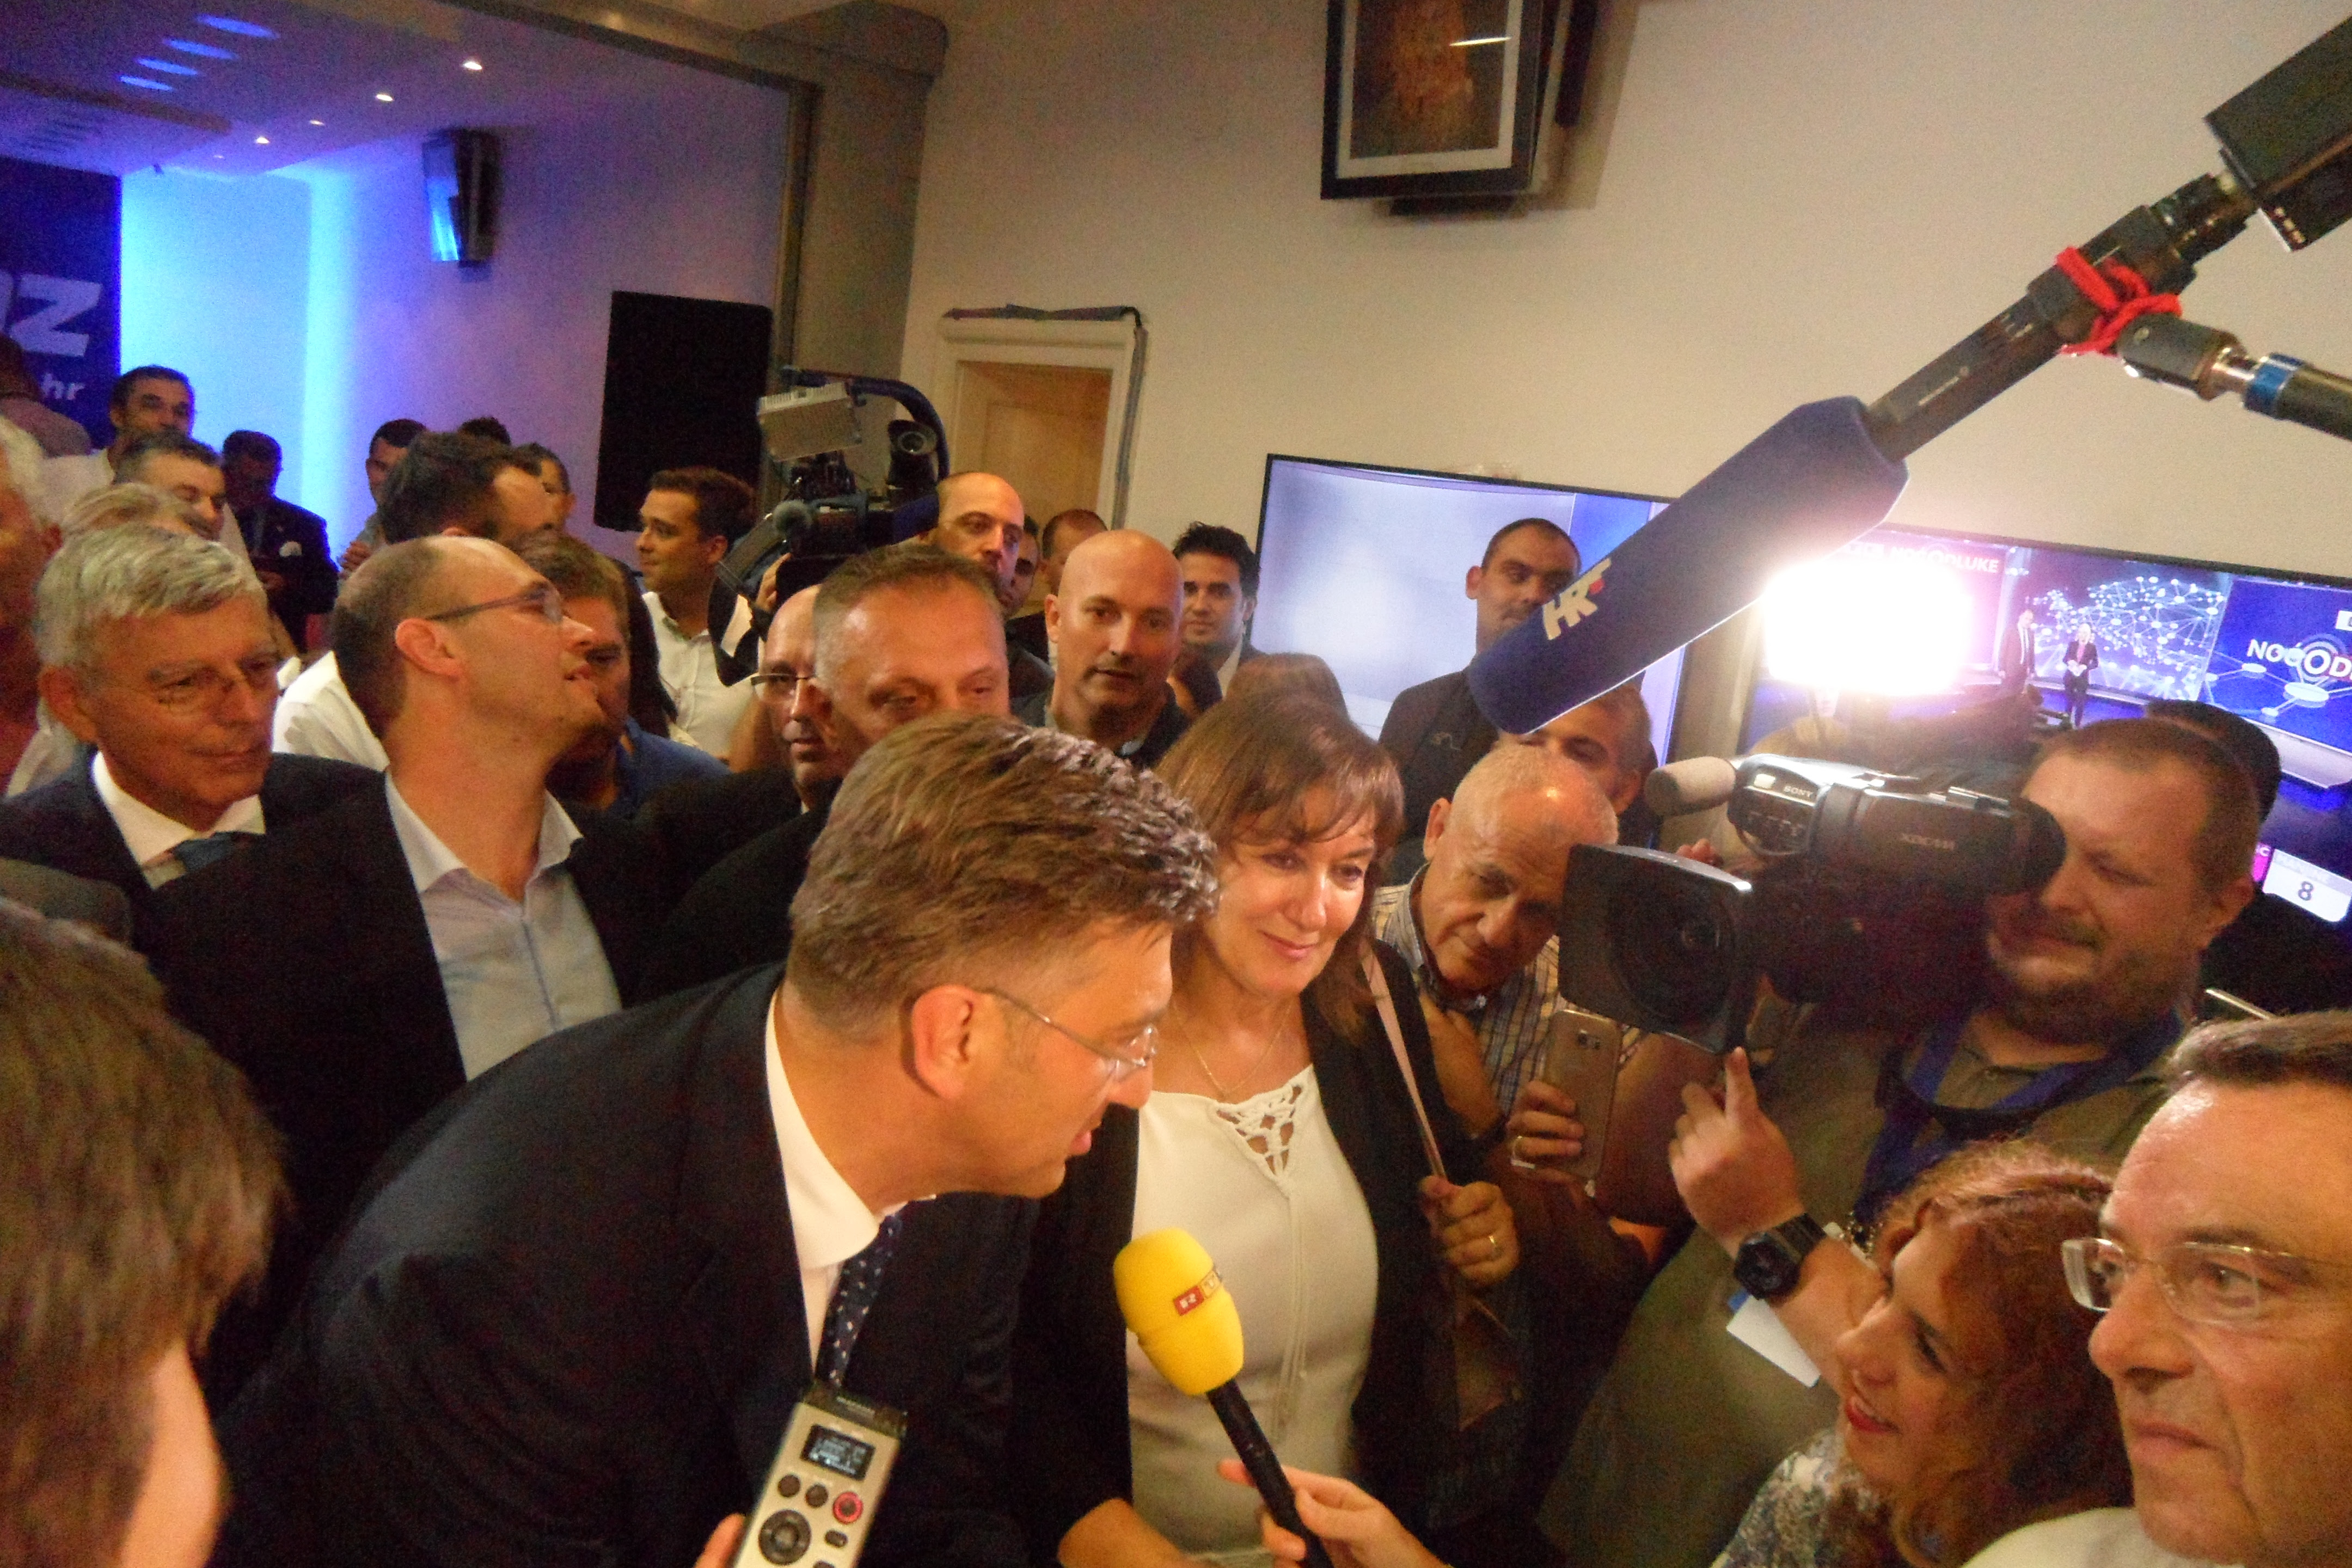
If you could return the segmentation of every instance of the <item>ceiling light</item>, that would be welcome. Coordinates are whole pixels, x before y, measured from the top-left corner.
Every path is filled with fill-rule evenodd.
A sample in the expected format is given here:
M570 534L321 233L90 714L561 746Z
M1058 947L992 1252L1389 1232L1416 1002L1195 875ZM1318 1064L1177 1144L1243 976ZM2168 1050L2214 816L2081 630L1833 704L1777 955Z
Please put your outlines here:
M272 28L230 16L215 15L201 15L196 18L203 26L236 36L272 40L278 36Z
M192 77L202 74L197 68L175 62L143 57L140 57L135 63L147 69L172 75Z
M388 92L379 91L373 95L375 100L380 102L390 103L394 101L393 95Z
M236 57L234 52L212 44L174 38L166 38L166 47L179 52L210 59L227 61L234 60Z
M265 135L257 135L254 142L257 145L270 145L269 138Z
M481 61L475 58L468 58L462 62L462 68L468 71L478 72L485 68Z
M121 83L144 89L162 92L169 92L174 90L170 85L149 79L129 75L120 75L117 79Z
M309 120L309 124L313 127L322 127L326 123L321 120L316 119Z

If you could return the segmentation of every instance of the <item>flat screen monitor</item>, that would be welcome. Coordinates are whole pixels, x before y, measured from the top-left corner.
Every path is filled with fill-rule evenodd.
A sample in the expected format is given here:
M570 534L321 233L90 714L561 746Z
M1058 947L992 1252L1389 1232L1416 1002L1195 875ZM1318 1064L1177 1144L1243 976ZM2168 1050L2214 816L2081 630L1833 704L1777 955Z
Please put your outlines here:
M2352 596L2351 580L2001 539L1879 528L1827 559L1783 616L1766 599L1767 670L1755 684L1742 733L1743 750L1810 710L1842 664L1859 689L1892 668L1910 680L1889 702L1897 715L1943 713L2023 681L2039 693L2043 708L2087 721L2140 715L2152 699L2203 700L2256 723L2277 746L2284 773L2279 795L2263 827L2253 871L2261 888L2352 938ZM1782 620L1797 641L1788 657L1820 668L1804 682L1777 678Z
M1475 650L1475 606L1465 592L1465 574L1478 564L1491 537L1512 521L1540 516L1564 528L1587 563L1601 560L1665 506L1660 498L1275 455L1267 459L1259 533L1261 579L1251 643L1261 650L1315 653L1332 666L1356 723L1376 735L1399 691L1467 666ZM1650 668L1643 679L1658 756L1666 757L1682 656L1679 651Z

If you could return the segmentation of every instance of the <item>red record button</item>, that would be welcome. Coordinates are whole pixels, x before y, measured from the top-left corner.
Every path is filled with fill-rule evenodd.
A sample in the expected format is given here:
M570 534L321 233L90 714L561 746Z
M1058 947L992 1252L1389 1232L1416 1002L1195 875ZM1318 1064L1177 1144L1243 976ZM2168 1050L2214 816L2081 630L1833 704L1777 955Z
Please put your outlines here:
M839 1492L834 1500L832 1510L835 1519L844 1523L855 1522L863 1513L863 1504L859 1495L853 1491L844 1490Z

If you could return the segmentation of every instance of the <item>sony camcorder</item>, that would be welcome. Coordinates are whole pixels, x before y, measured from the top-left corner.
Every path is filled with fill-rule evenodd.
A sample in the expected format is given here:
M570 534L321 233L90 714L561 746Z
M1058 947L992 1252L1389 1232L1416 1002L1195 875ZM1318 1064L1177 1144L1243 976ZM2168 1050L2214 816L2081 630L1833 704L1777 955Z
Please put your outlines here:
M1559 926L1559 991L1570 1004L1633 1026L1674 1034L1720 1054L1740 1046L1760 977L1789 1001L1822 1003L1896 1028L1925 1021L1969 1000L1982 978L1984 901L1990 897L2036 891L2058 870L2066 845L2055 819L2031 802L1844 763L1758 753L1732 763L1702 758L1720 784L1713 800L1692 796L1690 770L1661 779L1652 804L1664 813L1718 804L1761 865L1747 877L1680 857L1633 847L1582 846L1572 852Z

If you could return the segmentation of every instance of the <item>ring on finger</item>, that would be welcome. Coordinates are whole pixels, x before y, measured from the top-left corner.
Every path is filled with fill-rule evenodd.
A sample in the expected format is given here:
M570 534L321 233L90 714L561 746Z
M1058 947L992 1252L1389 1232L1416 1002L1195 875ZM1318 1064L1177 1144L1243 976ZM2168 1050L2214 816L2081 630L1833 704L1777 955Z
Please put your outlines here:
M1490 1247L1490 1260L1499 1258L1501 1251L1497 1233L1491 1232L1486 1236Z
M1532 1171L1538 1168L1537 1163L1524 1157L1521 1147L1525 1134L1514 1134L1507 1142L1508 1162L1513 1168L1521 1171Z

